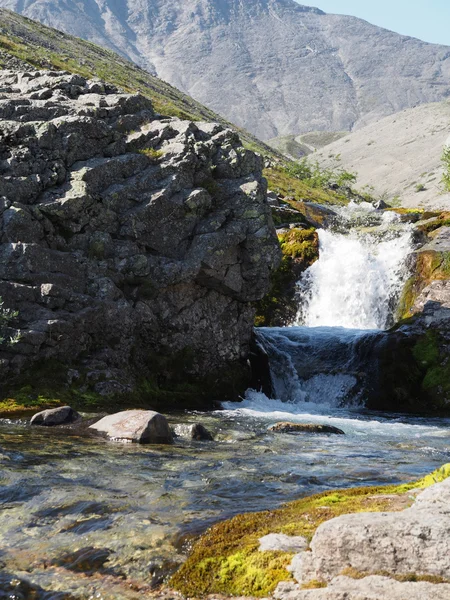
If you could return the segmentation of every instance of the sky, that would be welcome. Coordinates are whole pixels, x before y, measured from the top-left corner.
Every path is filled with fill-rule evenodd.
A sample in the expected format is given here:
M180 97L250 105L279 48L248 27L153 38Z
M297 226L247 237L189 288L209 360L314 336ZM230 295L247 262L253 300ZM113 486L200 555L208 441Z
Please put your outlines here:
M328 13L346 14L359 17L377 25L405 35L413 36L428 42L450 45L450 0L298 0L300 4L308 5L317 7Z

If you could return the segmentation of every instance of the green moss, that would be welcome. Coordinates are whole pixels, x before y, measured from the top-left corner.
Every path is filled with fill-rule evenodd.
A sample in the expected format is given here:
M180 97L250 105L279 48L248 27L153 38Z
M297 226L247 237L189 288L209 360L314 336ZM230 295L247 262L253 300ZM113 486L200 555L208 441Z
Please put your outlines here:
M20 380L0 393L0 416L19 416L67 404L80 411L103 411L112 412L129 408L150 408L156 410L204 409L210 408L222 400L235 400L243 394L249 383L250 377L248 366L244 363L236 362L203 377L196 376L194 366L196 353L191 347L171 355L157 354L149 355L146 373L140 377L134 391L105 396L96 393L86 373L78 368L78 377L72 384L68 384L68 366L53 360L40 362L21 375Z
M423 374L422 385L422 389L429 394L430 398L437 407L444 408L447 406L450 395L450 361L448 355L441 349L445 346L441 340L439 332L430 328L417 342L413 349L413 354Z
M388 577L400 582L426 582L436 584L449 583L450 581L439 576L414 573L400 574L396 575L386 571L365 572L361 572L351 567L348 567L341 572L341 575L354 579L360 580L370 576L375 576Z
M334 191L319 187L313 187L309 185L304 181L293 176L282 166L265 168L263 173L268 182L269 189L283 196L288 203L295 201L306 201L329 205L344 205L348 204L348 199L344 196Z
M283 255L281 265L271 276L271 288L269 292L256 306L255 326L276 326L286 324L293 320L297 311L297 303L295 299L296 284L302 273L319 258L319 242L316 230L311 228L307 230L299 229L292 229L278 236Z
M259 553L259 538L273 532L302 536L310 540L321 523L340 515L358 512L377 512L389 510L402 510L414 501L407 494L412 489L423 489L443 480L450 476L450 463L418 481L397 485L357 488L327 492L298 500L284 505L277 510L243 514L213 526L196 542L188 559L170 581L170 585L188 597L196 597L216 593L262 597L273 592L278 583L291 577L285 567L291 562L292 554L279 552Z
M159 160L160 158L164 156L164 152L160 150L157 150L153 148L146 148L139 150L139 153L144 155L149 158L151 162L156 164Z

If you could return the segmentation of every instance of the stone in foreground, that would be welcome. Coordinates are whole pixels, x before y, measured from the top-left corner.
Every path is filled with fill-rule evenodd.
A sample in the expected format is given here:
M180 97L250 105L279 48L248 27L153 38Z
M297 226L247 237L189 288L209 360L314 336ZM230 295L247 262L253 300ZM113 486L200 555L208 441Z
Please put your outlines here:
M302 536L290 536L282 534L269 534L259 539L260 546L258 551L271 551L294 552L299 552L307 549L308 545L308 541Z
M200 423L190 424L180 424L175 426L175 435L181 437L197 441L212 441L213 437L211 433Z
M34 415L31 420L30 424L34 426L36 425L43 426L55 426L73 423L81 419L80 413L78 413L69 406L62 406L64 407L59 407L42 411Z
M277 433L301 433L324 434L332 434L345 435L345 432L335 427L329 425L309 424L304 424L285 422L280 422L270 427L269 426L269 431Z
M171 444L173 440L172 434L166 418L162 415L154 411L136 410L130 410L106 416L96 423L90 426L90 428L100 433L105 433L110 440L122 441L145 444Z

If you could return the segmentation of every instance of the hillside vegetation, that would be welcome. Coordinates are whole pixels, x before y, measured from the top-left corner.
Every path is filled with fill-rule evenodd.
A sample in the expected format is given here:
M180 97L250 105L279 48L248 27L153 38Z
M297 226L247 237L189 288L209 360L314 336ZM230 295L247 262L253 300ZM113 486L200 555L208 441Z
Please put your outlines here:
M11 60L11 56L36 68L65 70L90 78L97 77L120 88L126 92L139 92L152 100L155 110L164 115L197 121L216 121L238 131L244 143L256 151L275 158L278 154L245 130L235 127L222 117L162 80L156 77L112 51L46 26L8 10L0 8L0 68L14 67L17 63Z

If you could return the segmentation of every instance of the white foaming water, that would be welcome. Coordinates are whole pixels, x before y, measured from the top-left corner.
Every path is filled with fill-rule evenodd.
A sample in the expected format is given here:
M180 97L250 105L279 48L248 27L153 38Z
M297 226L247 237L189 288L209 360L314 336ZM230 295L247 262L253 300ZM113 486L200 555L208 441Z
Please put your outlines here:
M383 329L391 325L392 314L402 288L407 278L406 257L412 252L412 230L409 226L397 227L392 226L399 218L393 213L384 213L377 229L355 230L346 235L328 230L319 230L320 259L309 268L299 284L304 299L295 323L311 327L328 326L358 329ZM375 210L369 205L360 205L347 212L347 221L376 218Z

